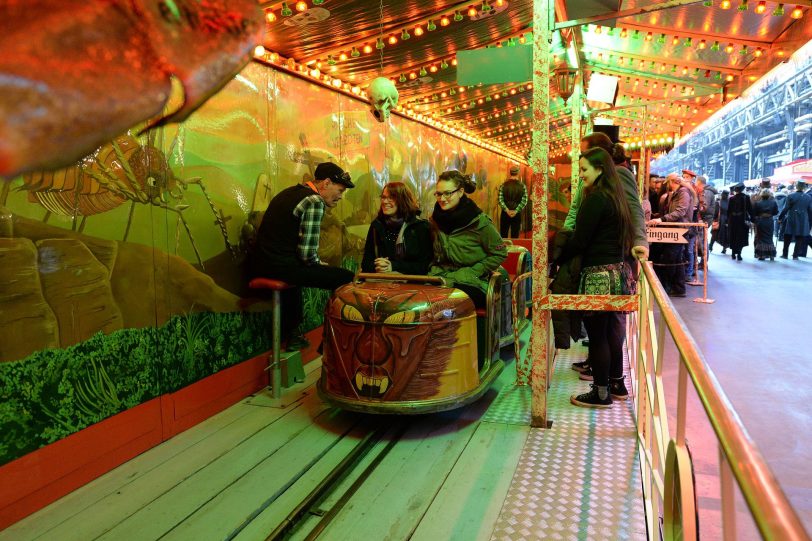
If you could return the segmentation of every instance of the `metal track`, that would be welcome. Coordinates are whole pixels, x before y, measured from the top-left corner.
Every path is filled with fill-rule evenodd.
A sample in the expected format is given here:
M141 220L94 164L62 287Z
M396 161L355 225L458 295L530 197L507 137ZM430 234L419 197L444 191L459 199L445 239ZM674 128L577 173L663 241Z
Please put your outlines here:
M300 501L284 520L266 537L266 541L275 541L287 539L294 535L299 539L313 540L318 538L360 487L401 438L409 427L409 423L403 419L388 427L381 427L366 435L340 463L336 465L312 491ZM376 454L365 468L361 468L386 434L393 434L383 449L378 449ZM328 499L336 500L329 509L325 510L320 505ZM349 487L342 488L346 481L355 478ZM313 517L323 517L313 525Z

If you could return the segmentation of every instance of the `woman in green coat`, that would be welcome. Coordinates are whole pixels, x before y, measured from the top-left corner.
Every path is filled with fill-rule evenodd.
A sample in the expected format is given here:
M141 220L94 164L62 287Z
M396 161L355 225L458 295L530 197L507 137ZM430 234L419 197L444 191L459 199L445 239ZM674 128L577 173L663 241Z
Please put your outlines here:
M506 260L507 252L504 241L490 219L466 194L475 192L476 186L470 176L462 175L459 171L449 170L439 176L435 192L436 202L431 219L434 235L434 260L427 274L441 277L447 286L459 289L466 293L478 308L486 307L486 294L490 275Z

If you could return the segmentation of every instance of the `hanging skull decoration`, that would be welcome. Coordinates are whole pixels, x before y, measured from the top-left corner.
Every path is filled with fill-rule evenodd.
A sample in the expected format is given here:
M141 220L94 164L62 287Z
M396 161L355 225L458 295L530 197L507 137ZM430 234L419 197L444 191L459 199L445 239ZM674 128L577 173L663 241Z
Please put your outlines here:
M371 107L370 111L377 120L382 123L388 119L391 110L397 106L398 98L398 92L393 82L389 79L382 77L378 77L370 83L368 91Z

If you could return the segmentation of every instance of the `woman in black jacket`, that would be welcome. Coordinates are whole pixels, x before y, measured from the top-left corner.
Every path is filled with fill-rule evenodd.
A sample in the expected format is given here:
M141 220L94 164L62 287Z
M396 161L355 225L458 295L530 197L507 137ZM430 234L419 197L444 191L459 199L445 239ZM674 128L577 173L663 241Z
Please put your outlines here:
M381 205L378 215L371 225L367 236L362 264L362 272L395 272L404 274L423 275L427 273L433 254L431 235L428 221L419 218L420 211L415 196L405 184L400 182L391 182L384 187L381 197Z

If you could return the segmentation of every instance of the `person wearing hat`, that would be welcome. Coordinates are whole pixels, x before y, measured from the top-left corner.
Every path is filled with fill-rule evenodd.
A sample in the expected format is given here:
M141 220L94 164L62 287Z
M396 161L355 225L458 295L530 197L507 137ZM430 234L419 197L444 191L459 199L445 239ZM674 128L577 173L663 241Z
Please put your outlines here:
M351 282L354 276L353 272L342 268L329 266L321 261L318 254L321 223L326 207L336 207L346 189L354 187L350 175L333 162L323 162L316 167L313 180L284 189L271 200L259 227L251 261L253 275L280 280L292 285L333 290L342 285ZM299 337L292 337L301 321L302 315L300 286L283 292L282 302L289 317L283 318L283 335L296 340L303 340Z
M500 218L500 233L503 238L518 238L521 226L521 212L527 204L527 192L524 183L518 178L519 170L519 165L512 165L509 170L509 176L503 184L499 187L498 194L498 201L499 205L502 210Z
M788 259L789 243L794 240L795 244L793 252L793 259L797 260L804 255L806 238L809 234L812 221L812 196L803 192L808 184L803 180L798 180L796 184L796 191L788 196L784 207L778 216L783 232L783 250L781 258Z
M683 179L689 182L694 183L696 178L697 178L697 174L691 170L685 169L683 170L682 171L682 175Z
M750 199L744 192L745 186L741 181L732 187L733 193L728 202L728 235L729 245L731 249L731 258L735 260L742 261L741 252L744 246L749 246L749 235L750 223L753 218L753 211Z

